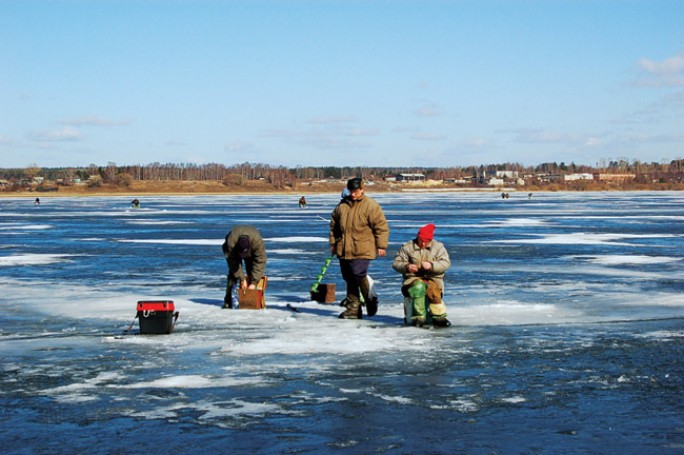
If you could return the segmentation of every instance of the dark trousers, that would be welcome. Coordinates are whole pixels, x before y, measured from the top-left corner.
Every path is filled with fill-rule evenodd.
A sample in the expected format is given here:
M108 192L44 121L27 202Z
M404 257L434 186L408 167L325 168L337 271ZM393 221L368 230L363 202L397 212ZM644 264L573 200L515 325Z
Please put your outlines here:
M228 271L228 286L232 286L232 285L237 283L237 272L239 271L241 263L239 263L240 265L234 268L231 267L231 262L227 259ZM248 278L252 276L253 266L253 262L252 258L245 258L240 262L244 262L243 274L250 285Z
M370 259L352 259L350 260L339 258L341 274L346 284L347 290L347 296L352 296L358 299L360 295L359 287L361 282L367 275L370 263Z

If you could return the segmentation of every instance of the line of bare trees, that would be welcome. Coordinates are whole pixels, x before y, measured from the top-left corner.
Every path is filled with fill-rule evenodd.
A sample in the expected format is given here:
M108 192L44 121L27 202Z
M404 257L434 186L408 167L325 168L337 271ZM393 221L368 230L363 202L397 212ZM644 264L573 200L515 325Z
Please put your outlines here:
M525 166L519 163L507 163L462 167L379 167L357 166L340 167L330 166L300 166L293 168L248 162L228 166L217 163L198 164L186 163L152 163L144 165L127 165L119 166L112 162L103 167L93 164L83 167L42 168L35 164L22 168L0 168L0 178L11 182L41 177L46 180L65 182L99 180L103 183L118 184L124 186L135 180L141 181L170 180L204 181L208 180L219 181L238 185L247 180L264 180L276 186L288 185L299 180L322 179L339 179L351 176L360 176L377 179L402 173L417 173L424 174L426 178L438 180L486 175L493 175L498 171L518 171L519 175L586 173L602 172L615 173L632 173L647 179L668 175L682 175L684 171L684 160L674 160L668 163L648 162L620 160L601 160L596 166L578 165L574 163L567 164L560 162L543 163L535 166Z

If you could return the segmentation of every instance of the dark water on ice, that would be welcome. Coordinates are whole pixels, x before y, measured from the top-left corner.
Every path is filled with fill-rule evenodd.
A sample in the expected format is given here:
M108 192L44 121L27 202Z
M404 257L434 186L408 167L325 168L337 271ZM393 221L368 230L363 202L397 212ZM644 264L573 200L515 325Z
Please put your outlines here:
M445 298L453 327L444 331L403 327L399 276L391 270L391 256L370 265L381 298L379 316L361 321L338 321L339 307L309 302L308 289L328 254L326 220L338 197L310 195L308 209L297 208L297 196L166 197L142 198L142 209L131 209L128 198L50 198L37 207L28 199L0 199L0 444L4 453L186 453L206 450L225 453L684 453L684 193L590 193L514 194L505 201L493 194L422 194L376 195L390 222L391 255L427 221L437 224L436 236L447 245L452 258ZM267 311L221 310L226 268L219 245L232 224L253 223L263 232L269 250ZM174 333L165 337L135 335L116 338L133 320L136 301L151 298L173 299L181 315ZM343 288L335 262L324 279Z

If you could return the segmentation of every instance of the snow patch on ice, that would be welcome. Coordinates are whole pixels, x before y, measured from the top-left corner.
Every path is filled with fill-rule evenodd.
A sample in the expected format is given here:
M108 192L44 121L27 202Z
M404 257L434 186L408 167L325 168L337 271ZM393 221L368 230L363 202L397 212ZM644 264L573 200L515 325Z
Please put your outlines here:
M262 377L257 378L253 377L210 377L199 375L178 375L161 378L155 380L123 385L110 385L109 387L128 389L157 388L170 389L199 389L223 387L231 387L249 385L253 386L256 385L264 386L269 384L269 379Z
M137 225L172 225L191 224L191 222L185 221L160 220L130 220L126 223Z
M323 242L328 243L329 239L326 237L302 236L292 236L290 237L283 237L265 238L264 240L267 242L281 242L285 243L292 242L302 243L309 242Z
M20 255L13 255L0 257L0 267L5 266L15 266L38 265L44 265L61 262L68 262L64 259L75 255L65 254L22 254Z
M502 402L511 404L515 404L522 403L527 401L524 397L520 396L513 396L509 397L506 397L501 399Z
M30 225L15 223L11 223L7 224L0 225L0 230L5 231L11 231L18 230L16 231L27 230L31 231L34 230L42 230L51 229L53 226L46 224L40 224Z
M606 265L610 266L621 265L636 264L640 265L645 264L661 264L681 261L682 259L674 257L662 256L630 255L598 255L596 256L582 255L576 256L569 256L569 258L583 260L595 264Z
M118 242L125 243L155 244L170 244L193 245L221 245L224 241L224 239L119 239Z
M628 246L639 246L641 245L625 242L621 240L636 239L667 238L675 237L674 235L664 234L641 235L631 234L612 234L608 233L598 234L594 234L578 232L579 233L561 234L549 234L543 235L527 234L528 237L537 236L533 238L508 239L492 240L487 243L511 243L534 244L549 244L588 245L605 245Z

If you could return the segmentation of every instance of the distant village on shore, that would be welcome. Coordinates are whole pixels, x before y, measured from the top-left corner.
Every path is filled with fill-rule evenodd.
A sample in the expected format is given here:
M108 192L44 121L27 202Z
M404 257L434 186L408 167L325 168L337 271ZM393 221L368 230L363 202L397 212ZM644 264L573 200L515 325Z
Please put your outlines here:
M201 165L193 164L153 163L146 165L120 166L110 162L107 166L90 165L85 167L43 168L33 164L24 168L0 168L0 192L6 195L28 192L70 194L135 193L184 193L261 192L338 192L348 177L361 176L376 191L465 191L470 190L493 191L504 189L514 191L678 190L684 190L684 160L674 160L668 163L646 163L618 160L607 161L596 167L559 163L546 163L531 167L513 163L464 167L434 168L385 168L360 166L340 167L300 167L292 168L246 163L229 166L213 163Z

